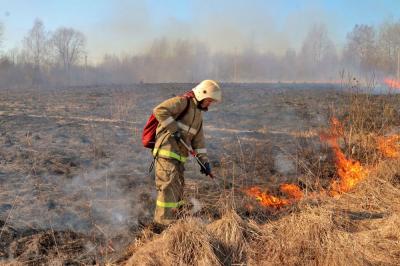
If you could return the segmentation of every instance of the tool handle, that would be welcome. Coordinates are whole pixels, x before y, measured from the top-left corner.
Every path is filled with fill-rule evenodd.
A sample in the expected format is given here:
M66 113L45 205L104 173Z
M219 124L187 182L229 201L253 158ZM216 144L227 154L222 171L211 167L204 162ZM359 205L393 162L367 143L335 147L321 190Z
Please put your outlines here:
M190 147L181 139L180 140L180 141L189 152L197 161L202 168L205 168L204 164L201 161L198 157L198 154ZM211 172L208 176L212 177L210 178L215 178L215 177Z
M197 161L201 168L202 167L204 170L205 168L205 167L203 163L201 161L197 156L197 153L196 152L192 150L191 154L192 154ZM215 178L215 176L211 173L207 175L211 177L211 178Z

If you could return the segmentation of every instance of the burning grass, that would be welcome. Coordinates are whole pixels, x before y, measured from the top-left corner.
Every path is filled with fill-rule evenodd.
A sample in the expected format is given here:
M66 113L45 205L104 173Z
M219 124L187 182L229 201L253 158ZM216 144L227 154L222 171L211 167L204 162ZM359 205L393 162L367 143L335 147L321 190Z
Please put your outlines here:
M136 250L127 265L170 265L170 263L181 265L201 265L206 262L210 265L231 265L236 264L259 265L396 265L400 260L400 222L398 213L400 209L400 192L397 180L400 170L399 160L380 163L371 173L368 179L358 185L349 193L342 193L341 198L333 198L326 195L321 196L318 203L311 201L301 201L297 209L281 209L280 215L263 221L255 221L239 215L233 209L227 212L219 219L207 225L204 221L189 219L183 220L173 225L160 235L156 235L154 239Z
M332 118L330 132L321 134L321 139L330 146L334 155L334 162L337 172L337 179L332 180L328 188L306 194L297 184L285 183L279 186L280 194L276 195L258 186L242 189L244 194L256 200L261 208L256 210L260 213L260 219L252 220L244 214L240 215L233 209L223 214L221 218L207 225L203 222L189 219L178 222L148 244L162 247L169 251L164 259L157 259L157 265L167 265L171 262L181 265L201 265L205 262L211 265L229 265L236 264L259 265L397 265L400 261L400 218L398 214L400 210L400 179L399 142L398 135L376 137L376 150L381 152L385 158L372 165L364 164L344 153L339 143L339 139L345 137L346 132L339 120ZM133 254L129 265L153 265L154 261L147 262L142 253L144 249L149 255L152 251L145 246ZM172 259L171 254L176 254L174 245L181 245L179 256ZM249 207L237 206L244 201L233 200L237 209ZM171 234L177 235L177 241L170 241ZM252 218L257 218L257 214L252 207ZM199 229L202 233L201 237L193 232ZM287 208L295 203L297 208ZM197 244L198 252L193 244Z
M379 137L377 138L378 148L383 155L384 156L390 158L400 158L400 135L393 135L389 136L385 136Z
M384 82L389 88L400 89L400 81L395 79L387 78L386 79L385 77Z
M343 136L344 132L342 125L337 118L332 118L330 131L327 133L321 134L321 139L327 142L331 146L335 156L335 163L337 170L338 179L332 181L329 189L328 194L332 196L337 196L352 189L361 181L365 179L369 171L369 170L362 166L360 162L346 157L339 145L338 138ZM276 208L280 208L297 202L303 198L305 194L301 191L300 187L294 184L283 184L279 187L281 192L287 195L287 198L282 198L274 196L269 193L261 191L260 187L252 187L244 190L246 194L256 199L262 206ZM320 197L326 195L326 191L324 189L318 193L312 193L310 197Z
M343 193L351 190L359 183L367 177L369 173L375 166L373 165L368 165L364 166L358 161L347 157L341 149L339 143L338 139L344 136L344 130L343 126L337 118L333 117L331 121L331 127L328 133L321 133L321 140L327 142L331 147L335 156L335 163L337 170L338 179L332 181L328 191L323 190L319 192L310 194L312 198L324 196L327 191L329 196L338 196ZM244 190L246 194L256 199L261 205L265 207L280 208L297 202L304 197L304 194L298 186L294 184L283 184L279 187L281 191L289 197L287 198L281 198L262 191L260 187L252 187ZM400 135L392 135L388 136L376 136L377 149L381 152L384 157L393 159L400 158Z

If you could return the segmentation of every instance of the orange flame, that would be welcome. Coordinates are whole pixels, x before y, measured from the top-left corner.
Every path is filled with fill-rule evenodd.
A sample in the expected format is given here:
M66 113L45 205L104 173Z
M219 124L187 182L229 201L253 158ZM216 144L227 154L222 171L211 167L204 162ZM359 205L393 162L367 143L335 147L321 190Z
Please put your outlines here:
M383 155L388 158L400 158L400 135L392 135L390 136L385 136L379 137L377 138L378 148Z
M304 195L303 193L297 185L293 184L283 184L280 186L280 190L284 193L286 194L291 198L292 198L296 200L300 200Z
M262 206L268 207L279 208L285 206L289 204L289 200L285 199L283 199L271 195L266 192L262 192L260 188L260 187L255 186L245 190L245 193L250 196L255 198L258 202L259 201Z
M261 191L260 187L256 186L243 190L248 196L253 197L258 201L259 201L261 205L265 207L280 208L291 204L299 200L303 197L303 193L297 185L291 184L283 184L279 187L281 191L289 196L289 199L282 198L271 195L269 193Z
M389 88L393 88L400 89L400 81L399 81L395 79L386 78L385 77L384 82Z
M332 148L335 154L337 171L339 179L331 182L329 191L328 192L324 190L308 195L308 197L313 198L319 197L327 194L331 196L336 196L344 192L350 191L355 186L366 177L369 171L357 161L350 158L346 158L345 154L341 150L338 142L338 138L344 135L344 129L338 118L332 118L330 132L326 134L321 134L321 139L327 142ZM296 202L303 198L304 194L299 187L293 184L282 184L280 187L281 192L285 193L290 199L280 198L261 191L260 187L255 186L244 190L246 194L257 199L261 205L267 207L280 208ZM392 143L400 140L400 136L396 136L395 140L390 139L385 142L390 144L392 148Z
M357 161L351 159L347 159L344 155L340 150L335 150L336 156L337 156L336 161L336 165L338 170L339 180L336 180L331 183L331 195L336 195L342 192L346 192L350 190L357 184L366 177L367 173L368 173L366 169Z
M345 154L341 150L338 142L338 138L343 135L344 130L342 125L337 118L332 118L331 123L331 129L329 134L325 136L321 135L322 139L327 141L331 146L335 154L336 158L336 164L339 180L336 180L331 183L331 188L330 195L336 195L351 190L355 185L365 178L368 172L359 162L350 158L346 158Z

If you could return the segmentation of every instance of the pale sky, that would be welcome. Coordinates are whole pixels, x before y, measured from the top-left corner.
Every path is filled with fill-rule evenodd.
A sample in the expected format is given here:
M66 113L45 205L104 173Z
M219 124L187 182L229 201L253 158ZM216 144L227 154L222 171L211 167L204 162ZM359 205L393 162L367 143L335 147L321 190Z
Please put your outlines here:
M379 25L386 21L400 21L400 0L263 0L195 0L191 1L177 0L84 0L63 0L0 0L0 19L5 29L2 51L21 46L21 41L33 24L35 18L41 19L49 32L61 26L72 27L84 33L87 38L87 49L91 60L98 61L104 53L114 53L118 55L126 53L138 53L147 48L153 39L163 37L197 40L207 43L213 50L231 51L252 44L259 50L282 53L288 48L298 49L308 30L315 23L325 23L331 37L338 47L342 46L346 38L346 34L357 24Z

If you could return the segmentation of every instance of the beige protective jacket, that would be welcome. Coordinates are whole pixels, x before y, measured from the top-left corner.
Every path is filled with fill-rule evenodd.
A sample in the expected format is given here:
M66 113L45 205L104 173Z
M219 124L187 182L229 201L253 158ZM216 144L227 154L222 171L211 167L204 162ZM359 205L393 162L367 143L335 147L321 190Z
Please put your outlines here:
M188 98L181 96L176 96L163 102L154 108L153 112L156 118L159 122L156 133L156 140L155 147L153 151L153 156L159 156L165 158L172 158L184 163L186 160L189 154L186 148L180 143L178 144L171 134L179 130L182 132L182 139L198 153L200 159L203 163L208 162L207 151L205 147L205 141L202 123L203 125L202 111L197 106L197 101L194 97L189 99L189 103L190 105L185 115L177 122L176 119L185 109L188 103Z

